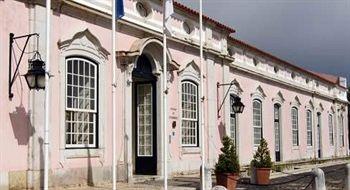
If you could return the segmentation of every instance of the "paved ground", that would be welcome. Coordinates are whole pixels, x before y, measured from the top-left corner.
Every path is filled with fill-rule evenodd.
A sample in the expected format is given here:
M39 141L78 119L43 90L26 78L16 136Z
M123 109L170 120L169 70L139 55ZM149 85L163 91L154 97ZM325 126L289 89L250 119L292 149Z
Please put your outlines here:
M294 171L293 173L297 172L298 174L293 175L289 175L285 173L274 174L274 178L271 183L275 185L263 186L259 186L249 185L249 178L242 178L237 186L242 189L249 189L254 190L258 189L265 190L289 190L312 189L311 185L307 188L306 188L312 180L310 169L312 167L305 167L298 171ZM345 172L345 164L338 165L321 167L325 173L326 179L327 190L342 190L344 189L346 173ZM174 190L192 190L199 189L200 185L198 175L187 176L175 177L169 180L169 189ZM162 189L163 182L160 180L156 180L152 181L148 181L140 183L132 184L118 183L118 189L133 190L158 190ZM101 185L94 187L76 187L64 188L70 190L97 190L112 189L110 184L105 185ZM215 179L212 180L215 182Z

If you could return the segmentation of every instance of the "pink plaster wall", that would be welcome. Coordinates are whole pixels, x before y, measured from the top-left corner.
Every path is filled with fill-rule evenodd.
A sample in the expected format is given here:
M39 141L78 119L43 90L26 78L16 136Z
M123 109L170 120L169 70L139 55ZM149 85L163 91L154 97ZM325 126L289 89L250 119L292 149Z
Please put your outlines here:
M308 158L313 157L313 152L306 147L306 111L305 107L311 98L310 94L273 82L231 69L229 79L223 79L223 64L216 59L212 70L203 69L205 76L210 72L214 72L214 78L204 78L204 92L217 91L216 82L221 83L235 79L239 82L243 90L242 101L246 105L244 113L239 115L239 156L242 164L248 164L252 158L253 152L252 101L251 95L260 84L267 96L263 101L263 133L269 144L271 152L274 158L274 143L273 112L273 105L272 98L276 97L280 90L286 100L282 105L282 118L283 152L282 157L284 161ZM60 113L60 97L60 82L59 74L64 71L59 70L60 51L56 42L72 38L74 34L89 28L91 33L97 37L103 47L110 53L112 49L110 23L106 21L97 19L101 17L79 12L74 15L68 15L55 12L52 17L51 56L51 73L57 77L52 77L51 106L51 120L50 125L51 135L51 167L54 169L86 167L89 163L87 158L66 159L63 163L60 158L60 133L59 129L62 124L56 113ZM29 91L23 77L17 78L13 89L15 96L11 102L7 98L7 81L8 71L6 66L0 68L0 83L1 87L0 96L2 109L0 113L1 124L0 129L0 169L5 171L26 170L28 166L28 141L31 128L28 117ZM201 159L199 151L189 154L184 154L180 138L181 128L179 87L181 82L177 71L173 71L174 79L169 85L169 123L168 130L171 135L170 154L170 163L199 163ZM5 43L0 44L0 62L4 65L8 65L8 33L13 32L17 35L29 33L29 10L24 3L16 1L0 1L0 20L3 27L0 28L0 41ZM91 166L106 166L111 165L112 153L112 107L110 103L112 98L111 88L112 78L112 57L108 56L106 73L105 90L106 99L107 107L104 139L104 153L102 161L98 158L91 158ZM117 120L117 160L123 163L125 150L124 133L124 127L132 127L124 125L124 109L129 105L124 105L124 92L125 88L123 72L118 65L117 74L117 112L115 116ZM208 157L215 161L221 146L221 138L225 133L225 119L227 115L222 109L220 113L221 117L216 116L215 125L210 131L205 130L205 147ZM186 46L169 42L169 48L173 59L183 67L193 60L199 65L199 51ZM290 103L297 94L301 103L299 110L299 132L300 146L296 148L292 146ZM322 123L323 151L325 157L331 156L334 149L328 145L328 115L332 102L328 100L315 98L317 104L322 103L325 110L322 113ZM117 34L117 44L118 50L129 50L133 42L142 37L143 33L139 35L135 28L129 33L127 28ZM213 108L207 106L212 101L218 107L223 99L224 91L219 89L218 99L216 95L209 100L205 99L204 121L208 127L208 111ZM20 74L24 74L26 70L26 64L22 64ZM346 148L339 150L338 155L346 155ZM131 1L126 1L126 7L132 7ZM208 80L214 80L215 86L207 86L211 81ZM176 128L172 128L172 122L176 122ZM160 13L155 13L155 17L160 17ZM11 121L11 113L16 117ZM23 63L29 58L24 56ZM348 133L345 126L345 137ZM343 124L347 123L346 116ZM4 10L18 10L13 12ZM15 17L17 22L12 22Z
M29 121L28 104L29 99L28 88L25 80L22 76L27 70L27 64L28 56L24 55L19 71L19 75L16 79L12 89L14 96L13 100L9 100L8 93L8 84L9 46L9 33L13 33L17 36L24 35L29 33L29 11L23 3L16 1L0 1L0 42L0 62L2 66L0 70L0 88L1 86L0 95L1 103L0 120L0 168L2 171L15 170L21 170L26 169L28 165L26 158L28 152L29 134L33 132ZM20 54L18 48L14 45L15 54L18 60ZM19 40L18 42L19 46L23 46L25 41ZM11 68L13 68L12 73L14 72L16 63L14 61ZM7 11L9 10L22 10L20 11ZM14 18L16 18L16 22L14 22Z

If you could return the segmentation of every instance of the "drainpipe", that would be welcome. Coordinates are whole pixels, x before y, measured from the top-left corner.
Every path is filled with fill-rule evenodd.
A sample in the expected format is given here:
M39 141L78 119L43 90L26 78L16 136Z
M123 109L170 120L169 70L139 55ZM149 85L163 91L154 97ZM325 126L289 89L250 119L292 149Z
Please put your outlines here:
M46 63L45 68L46 72L45 79L45 116L44 137L44 190L48 190L49 176L49 126L50 120L49 122L50 112L50 26L51 26L50 22L51 4L51 0L46 0Z

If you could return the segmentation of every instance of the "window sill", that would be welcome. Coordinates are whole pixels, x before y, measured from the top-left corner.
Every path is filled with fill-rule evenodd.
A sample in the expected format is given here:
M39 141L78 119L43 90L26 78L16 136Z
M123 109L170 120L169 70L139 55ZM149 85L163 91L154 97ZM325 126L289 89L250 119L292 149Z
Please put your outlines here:
M182 147L181 152L183 154L200 154L201 152L201 148L199 147Z
M87 158L102 157L104 148L103 150L102 148L100 149L64 149L64 158L66 159L83 158Z
M299 144L298 146L294 146L293 145L292 150L299 150L300 146L299 148Z

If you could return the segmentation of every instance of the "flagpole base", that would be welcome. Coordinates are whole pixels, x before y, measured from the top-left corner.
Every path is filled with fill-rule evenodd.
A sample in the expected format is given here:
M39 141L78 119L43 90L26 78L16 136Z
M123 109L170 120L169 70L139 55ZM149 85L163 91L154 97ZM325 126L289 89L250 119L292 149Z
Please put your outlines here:
M202 175L202 165L200 168L200 177L201 183L202 184L204 183L204 189L202 187L202 185L201 185L201 189L202 190L211 190L212 188L212 172L210 168L205 166L204 169L204 181L202 181L203 178L202 177L203 173Z

